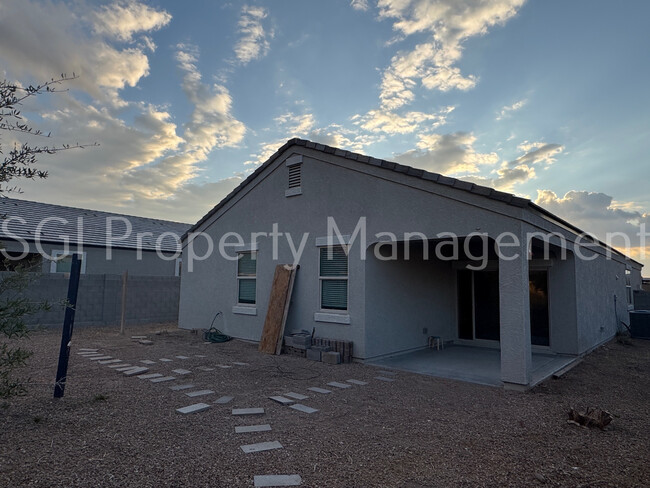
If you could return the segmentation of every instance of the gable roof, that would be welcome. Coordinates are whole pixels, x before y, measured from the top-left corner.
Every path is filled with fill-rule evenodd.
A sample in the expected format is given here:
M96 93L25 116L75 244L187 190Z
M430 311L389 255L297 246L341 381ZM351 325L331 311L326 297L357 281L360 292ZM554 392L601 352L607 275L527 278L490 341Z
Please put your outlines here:
M180 237L190 228L190 224L92 210L37 202L5 197L0 199L0 239L13 239L19 237L27 241L35 241L38 224L48 217L55 217L41 227L40 242L63 243L62 235L68 237L70 245L79 244L106 247L107 231L107 221L108 217L128 219L132 227L131 234L123 240L116 240L111 243L112 248L137 249L137 235L148 232L154 235L142 238L142 250L155 250L157 237L166 232L173 232ZM171 237L167 237L161 241L161 250L173 252L177 250L177 245ZM126 233L126 225L116 220L113 224L112 235L116 238ZM16 219L3 223L2 219L8 219L12 217L19 217L25 220L25 225ZM83 222L82 232L79 234L77 227L79 217ZM3 227L14 235L5 234ZM66 223L57 219L64 219Z
M289 140L274 153L267 161L262 164L185 233L182 237L183 241L190 232L194 232L224 206L269 166L275 162L285 151L294 146L300 146L340 157L360 163L383 168L398 173L406 174L432 183L450 187L521 208L530 208L578 234L586 234L581 229L534 203L530 199L519 197L513 194L496 190L492 188L436 173L393 162L364 155L298 138L294 138ZM616 249L611 248L616 254L641 265ZM607 244L597 240L597 243L606 248L610 248Z

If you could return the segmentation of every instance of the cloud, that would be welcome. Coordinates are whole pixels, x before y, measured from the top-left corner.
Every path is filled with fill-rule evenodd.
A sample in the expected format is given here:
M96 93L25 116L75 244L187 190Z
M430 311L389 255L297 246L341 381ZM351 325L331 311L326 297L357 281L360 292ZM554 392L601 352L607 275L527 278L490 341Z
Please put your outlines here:
M527 103L527 99L523 99L508 106L505 106L498 112L495 120L499 121L510 116L514 112L519 110L524 107Z
M362 11L366 11L369 9L368 0L350 0L350 5L353 9Z
M646 264L650 264L650 234L642 239L639 233L644 228L646 232L650 232L650 214L642 211L628 209L635 206L629 203L617 204L611 196L603 193L572 190L568 192L562 197L549 190L539 190L535 203L582 229L583 231L595 234L602 241L610 244L625 253L631 254L634 258L643 260ZM614 233L620 233L628 237L628 244L622 236Z
M496 0L489 2L482 0L378 0L379 18L393 21L393 29L404 37L420 34L428 35L428 40L415 46L413 50L396 54L391 60L391 64L384 72L382 80L380 97L383 108L393 110L412 102L415 96L413 91L419 81L424 88L432 90L449 91L454 89L468 90L474 87L479 79L473 75L463 75L455 63L459 61L462 55L464 41L472 37L486 34L491 27L503 24L515 15L526 0Z
M274 121L293 137L300 137L299 134L306 134L313 129L315 122L314 114L306 113L301 115L297 115L291 112L288 112L275 118Z
M134 34L157 30L167 25L170 21L172 17L169 13L163 10L157 10L147 5L138 2L134 0L127 1L116 1L111 4L102 6L92 13L93 25L95 33L112 37L118 40L128 42L133 41Z
M475 173L479 171L481 166L488 166L495 165L499 160L497 153L479 153L473 147L477 139L472 133L457 132L449 134L420 134L416 149L395 155L395 160L401 163L431 171L449 175L464 173Z
M433 130L445 124L447 115L455 109L452 105L441 109L436 113L426 113L415 111L406 112L402 115L388 110L372 110L363 116L358 114L352 117L352 122L367 131L375 133L398 134L407 134L412 133L419 129L422 125L426 125L426 130Z
M549 165L557 160L553 157L564 151L564 146L557 144L551 144L540 142L531 143L525 142L518 146L519 151L525 151L525 154L517 158L509 163L510 167L515 167L521 165L531 165L543 162Z
M240 37L234 48L235 54L238 61L244 65L253 60L259 59L265 56L271 47L267 37L273 37L273 35L266 32L262 24L262 20L266 18L268 14L267 10L262 7L254 6L243 6L240 19L238 23L238 32Z

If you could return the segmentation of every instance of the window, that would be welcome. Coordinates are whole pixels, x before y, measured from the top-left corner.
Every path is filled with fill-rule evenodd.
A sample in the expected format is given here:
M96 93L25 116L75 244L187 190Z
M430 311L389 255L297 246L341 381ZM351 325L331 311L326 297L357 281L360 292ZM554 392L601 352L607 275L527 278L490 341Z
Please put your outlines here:
M255 251L238 252L237 274L238 288L238 303L243 304L256 304L256 267L257 259Z
M75 253L70 251L66 252L66 251L55 250L52 254L53 258L50 267L50 273L70 273L72 262L72 255L77 254L81 260L81 272L83 275L86 271L86 253Z
M628 307L633 307L633 294L631 280L631 271L626 269L625 274L626 294Z
M348 309L348 257L346 253L346 249L342 246L320 247L320 264L319 268L320 290L320 308L326 310L339 310L344 311Z

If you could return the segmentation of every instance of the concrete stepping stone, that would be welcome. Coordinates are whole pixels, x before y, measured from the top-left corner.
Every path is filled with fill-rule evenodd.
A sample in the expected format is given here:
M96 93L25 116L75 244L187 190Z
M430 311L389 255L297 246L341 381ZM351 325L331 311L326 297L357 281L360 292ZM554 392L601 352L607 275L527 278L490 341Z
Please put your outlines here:
M98 350L99 349L87 348L79 348L79 351L84 352L97 352Z
M265 412L264 408L233 408L232 411L232 415L240 416L251 415L255 415L264 414Z
M164 376L163 375L159 373L148 373L150 374L139 375L138 378L141 379L149 379L156 378Z
M186 360L187 359L191 359L188 356L178 355L176 356L174 356L178 359Z
M144 345L152 345L155 343L152 340L144 339L140 340L139 339L138 343Z
M88 358L92 361L106 360L113 359L111 356L96 356Z
M378 372L380 375L389 376L396 376L397 374L396 372L390 371L386 371L382 370Z
M184 369L176 369L171 371L179 375L183 375L190 374L191 372L191 371Z
M222 396L213 403L218 404L226 404L233 400L235 398L231 396Z
M133 335L135 336L131 336L131 339L136 340L145 339L148 337L145 335Z
M170 376L163 376L165 377L160 377L154 378L150 380L153 383L158 383L172 381L176 379L176 377Z
M118 369L119 368L123 368L132 367L130 364L126 363L123 363L119 364L112 364L107 366L110 368L115 368L117 371Z
M331 382L327 383L327 385L342 389L352 388L350 384L342 383L334 381L335 382Z
M102 360L98 361L98 364L107 365L105 364L110 364L121 363L122 361L123 360L115 359L111 359L109 360Z
M294 403L294 400L281 396L271 396L268 398L283 405L289 405Z
M244 453L251 453L272 450L277 449L281 449L284 447L277 441L272 441L270 442L265 442L247 445L240 446Z
M272 430L270 424L261 424L263 425L235 426L235 433L246 433L263 432Z
M123 373L127 376L138 375L145 372L149 371L149 368L143 367L134 367L134 368L123 371Z
M216 393L212 390L206 389L204 390L199 390L185 393L188 397L192 397L203 396L212 394Z
M193 388L196 386L192 384L183 384L181 385L175 385L170 387L171 390L175 391L179 391L187 389Z
M288 407L304 413L310 414L318 412L320 410L301 404L295 404Z
M375 379L382 381L388 382L392 382L396 380L394 378L390 378L382 376L376 376Z
M248 366L249 364L250 363L240 362L233 362L232 364L240 366Z
M196 404L195 404L180 408L176 409L177 412L183 414L187 414L200 412L210 408L209 404L202 403L198 403Z
M309 387L308 390L313 391L317 393L326 394L332 393L331 390L329 390L317 387Z
M232 368L232 366L228 365L217 365L217 367L224 369Z
M213 371L215 368L208 367L204 366L200 366L196 369L203 371Z
M295 486L299 486L303 483L300 475L295 474L291 475L254 475L254 487L257 488L286 487Z
M298 400L304 400L310 398L307 396L302 394L291 392L287 393L285 393L284 396Z
M78 352L77 354L82 356L85 357L90 357L103 355L105 353L95 352Z
M159 360L159 361L164 362L172 362L172 360L167 358L162 358L160 359Z
M123 371L135 368L137 366L134 366L127 364L125 365L116 365L120 367L116 367L115 370L117 371ZM110 365L109 367L111 367Z
M369 384L366 382L354 379L348 379L347 382L352 384L359 385L363 386Z
M140 362L144 364L150 365L154 364L158 364L154 361L150 360L141 360Z

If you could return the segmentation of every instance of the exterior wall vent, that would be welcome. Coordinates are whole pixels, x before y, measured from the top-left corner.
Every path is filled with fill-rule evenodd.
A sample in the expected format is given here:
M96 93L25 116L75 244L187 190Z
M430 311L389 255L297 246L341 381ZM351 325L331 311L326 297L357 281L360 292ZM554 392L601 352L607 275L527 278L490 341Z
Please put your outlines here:
M285 192L285 196L288 197L294 196L302 194L302 167L303 159L302 155L295 155L288 158L285 163L288 174L288 187Z

